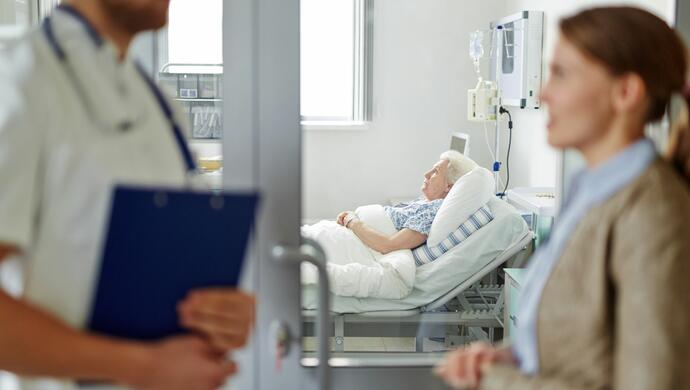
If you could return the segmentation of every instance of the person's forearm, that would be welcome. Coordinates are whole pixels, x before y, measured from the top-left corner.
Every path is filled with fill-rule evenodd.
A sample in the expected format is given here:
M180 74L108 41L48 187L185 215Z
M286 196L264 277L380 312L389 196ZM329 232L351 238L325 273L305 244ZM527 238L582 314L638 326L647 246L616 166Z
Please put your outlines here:
M360 220L353 220L348 226L360 239L365 245L381 253L386 254L397 249L393 248L392 241L389 237L373 229Z
M73 329L50 315L23 302L15 300L0 290L0 369L28 376L45 376L49 377L83 379L123 383L130 383L151 365L148 349L142 345L87 334Z

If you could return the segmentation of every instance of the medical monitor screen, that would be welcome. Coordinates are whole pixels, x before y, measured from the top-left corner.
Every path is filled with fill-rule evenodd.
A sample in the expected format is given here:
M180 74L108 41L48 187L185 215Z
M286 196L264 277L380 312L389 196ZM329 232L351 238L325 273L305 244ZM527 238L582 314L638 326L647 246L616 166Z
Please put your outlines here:
M467 155L468 151L469 135L461 133L457 133L452 135L450 149L455 150L459 152L464 155Z

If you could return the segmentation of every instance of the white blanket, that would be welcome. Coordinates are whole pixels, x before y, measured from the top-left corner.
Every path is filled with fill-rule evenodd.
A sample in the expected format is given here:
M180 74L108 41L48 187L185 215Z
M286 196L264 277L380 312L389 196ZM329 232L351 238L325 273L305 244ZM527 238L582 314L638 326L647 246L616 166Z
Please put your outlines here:
M362 298L366 297L392 299L403 299L413 290L416 270L411 250L400 250L384 255L366 246L351 230L339 225L334 221L321 221L313 225L302 226L302 235L314 239L323 247L328 261L327 266L331 290L336 295ZM360 219L373 228L385 234L392 235L397 231L381 205L370 205L358 208L355 212ZM318 279L315 267L309 264L302 264L302 284L316 284Z

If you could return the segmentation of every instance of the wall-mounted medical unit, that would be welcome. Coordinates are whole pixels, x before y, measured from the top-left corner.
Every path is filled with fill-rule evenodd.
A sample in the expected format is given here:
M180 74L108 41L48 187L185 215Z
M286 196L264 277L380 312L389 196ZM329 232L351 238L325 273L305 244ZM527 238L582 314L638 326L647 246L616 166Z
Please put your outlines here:
M491 23L492 48L490 68L491 80L497 82L502 105L524 108L540 108L539 94L541 86L542 74L542 58L544 13L537 11L523 11L503 18Z

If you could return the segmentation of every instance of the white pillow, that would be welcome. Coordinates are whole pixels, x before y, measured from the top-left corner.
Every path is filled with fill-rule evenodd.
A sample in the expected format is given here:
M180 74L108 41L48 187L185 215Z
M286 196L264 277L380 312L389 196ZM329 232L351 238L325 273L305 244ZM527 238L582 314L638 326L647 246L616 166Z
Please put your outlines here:
M494 178L490 171L481 167L477 167L457 180L444 200L433 221L429 235L427 239L427 245L432 246L436 246L453 232L475 212L488 202L494 195Z

